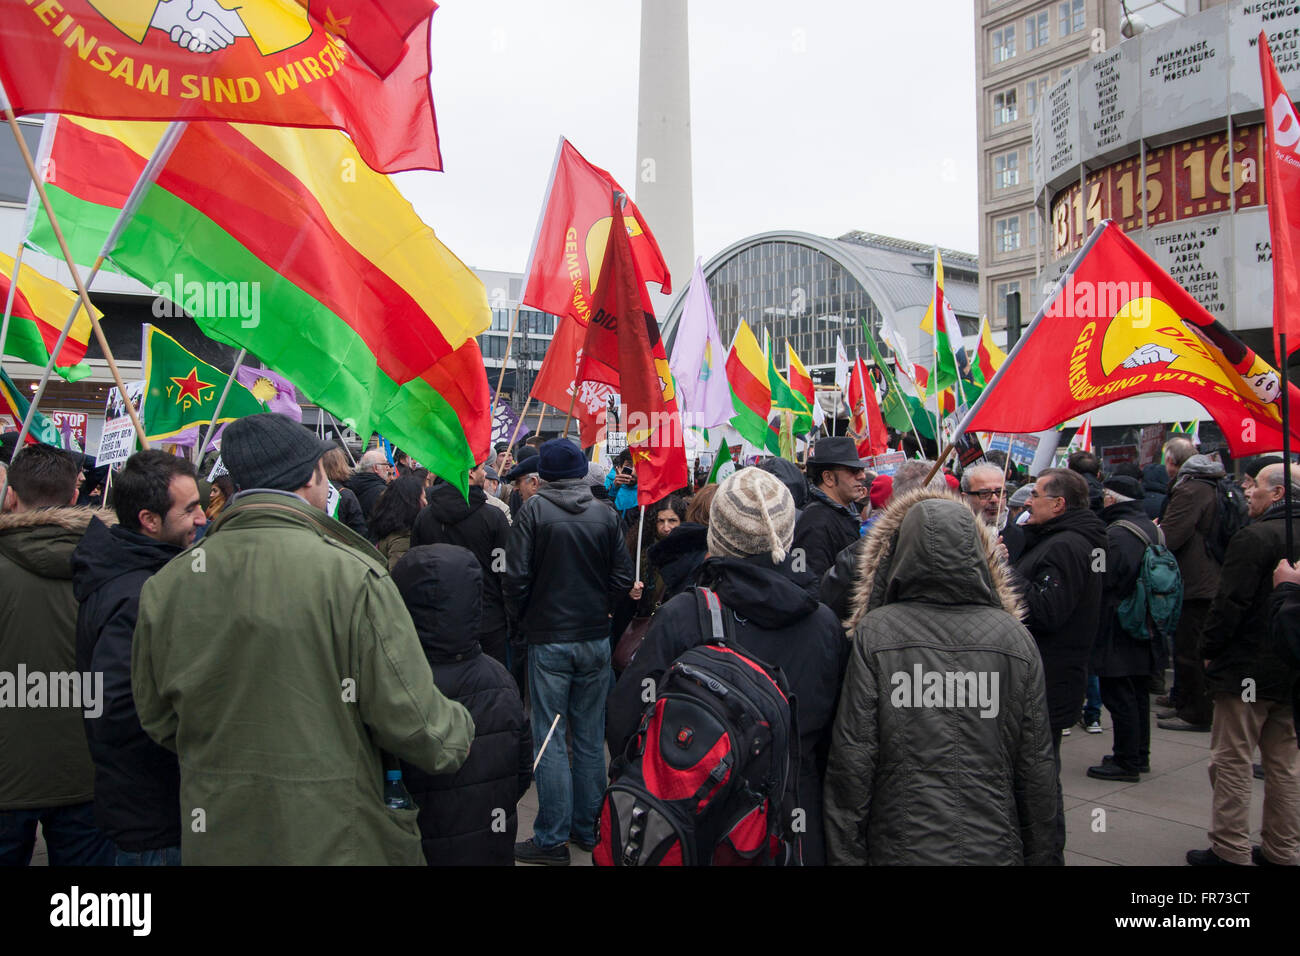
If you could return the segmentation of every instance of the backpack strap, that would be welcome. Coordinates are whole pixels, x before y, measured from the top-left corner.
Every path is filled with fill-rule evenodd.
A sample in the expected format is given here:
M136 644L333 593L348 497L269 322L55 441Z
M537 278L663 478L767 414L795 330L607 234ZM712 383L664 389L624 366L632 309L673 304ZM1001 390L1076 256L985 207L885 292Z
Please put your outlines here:
M1115 526L1123 528L1136 536L1148 547L1157 545L1161 546L1165 546L1165 539L1162 528L1156 527L1157 539L1153 542L1140 527L1126 520L1120 520L1115 522Z
M700 617L700 630L705 643L728 643L729 637L722 606L718 595L710 589L698 586L695 590Z

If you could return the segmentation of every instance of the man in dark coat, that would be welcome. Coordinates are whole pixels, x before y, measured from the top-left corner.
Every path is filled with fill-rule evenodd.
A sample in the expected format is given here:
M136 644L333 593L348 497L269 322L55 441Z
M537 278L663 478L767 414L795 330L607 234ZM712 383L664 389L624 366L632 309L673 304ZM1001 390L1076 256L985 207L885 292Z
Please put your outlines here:
M1218 510L1216 482L1225 476L1223 466L1204 455L1196 454L1194 445L1188 439L1176 438L1165 445L1166 468L1172 483L1160 524L1168 546L1178 562L1184 585L1183 609L1174 638L1174 693L1170 697L1175 713L1159 716L1158 725L1163 729L1204 732L1210 730L1211 700L1197 642L1219 584L1220 565L1210 551L1208 540L1217 532Z
M1032 865L1056 862L1057 791L1041 659L1031 635L1017 620L1023 609L998 550L994 531L946 492L918 489L891 503L868 535L853 599L853 644L832 737L825 787L826 833L831 864ZM929 699L921 684L932 684L938 691Z
M796 569L805 570L819 578L829 570L842 550L860 537L860 520L855 502L859 496L865 473L865 463L859 459L853 439L845 436L822 438L816 442L813 456L808 463L809 482L812 487L808 503L799 515L795 530L792 550Z
M1143 504L1147 515L1154 520L1160 517L1164 509L1168 494L1169 478L1164 465L1157 461L1142 468L1141 475L1142 486L1144 493Z
M1024 527L1026 547L1013 568L1028 613L1024 621L1038 645L1044 665L1047 700L1059 779L1059 754L1062 732L1079 719L1087 681L1087 668L1093 642L1099 627L1107 539L1105 523L1089 508L1089 489L1082 475L1067 469L1047 469L1040 473L1027 505L1030 517ZM1065 839L1063 798L1058 797L1058 856L1062 861Z
M1262 468L1248 497L1251 521L1229 541L1217 592L1203 626L1199 647L1213 701L1209 773L1213 791L1209 849L1188 851L1187 862L1194 865L1269 863L1284 865L1300 865L1300 759L1291 700L1296 673L1269 638L1270 601L1277 564L1285 555L1286 512L1283 464ZM1260 847L1251 849L1249 820L1253 752L1258 747L1266 776ZM1300 470L1291 466L1292 502L1300 502ZM1300 508L1293 504L1292 521L1300 520Z
M9 481L0 518L0 673L8 677L5 706L0 706L0 866L27 866L33 853L39 823L52 866L107 866L114 861L113 845L94 824L93 801L94 776L86 739L84 718L103 711L102 687L74 671L77 603L73 593L71 557L93 514L87 509L69 506L77 499L78 467L71 455L50 445L34 444L21 449L8 471ZM44 673L52 692L61 685L65 690L46 702L57 706L14 706L13 696L30 694L31 687L19 683L20 667L29 677ZM68 679L75 679L75 690L67 687Z
M826 862L822 818L822 784L830 742L830 731L849 647L835 616L810 593L811 575L794 570L789 552L795 521L793 501L782 482L759 469L747 468L732 475L720 485L712 503L708 537L710 557L702 565L698 583L715 591L725 611L733 615L735 642L763 661L781 667L796 698L800 753L798 795L806 824L801 857L808 866ZM696 594L690 592L679 595L656 611L641 648L609 696L607 739L612 755L622 754L636 731L646 703L641 698L646 677L658 682L676 657L702 641Z
M86 720L87 739L95 769L95 822L116 846L117 865L179 865L181 861L180 771L176 755L150 738L141 727L131 690L132 639L138 616L140 593L146 581L191 543L206 524L192 465L187 460L156 449L132 454L114 480L113 497L118 524L111 528L95 517L73 554L73 587L80 605L77 624L77 670L104 675L105 701L102 716Z
M1089 494L1089 506L1094 512L1099 514L1103 507L1102 498L1103 487L1101 477L1101 466L1100 461L1096 455L1089 451L1080 451L1070 455L1067 462L1067 468L1081 475L1087 483Z
M611 674L610 617L614 597L628 593L633 583L633 568L616 513L593 498L586 482L587 459L569 439L557 438L544 443L536 459L541 488L522 504L510 532L503 595L510 622L528 643L528 676L534 749L541 757L536 771L539 810L532 838L516 845L516 861L552 865L570 864L569 840L587 850L595 846L597 817L606 779L602 740L605 724L605 702ZM571 739L572 761L566 750L566 739ZM557 728L543 751L550 728Z
M513 865L518 801L527 792L531 779L532 745L530 730L515 682L502 664L485 654L476 636L482 632L478 621L484 577L480 562L468 549L447 544L413 546L395 565L391 575L410 613L437 686L444 696L463 705L474 719L475 735L470 755L455 774L429 774L411 764L402 763L403 779L418 808L424 855L430 866Z
M483 469L480 465L472 472L467 500L455 486L440 480L428 493L428 503L415 520L410 539L412 547L442 543L461 546L471 551L478 560L482 571L482 610L477 637L484 651L507 666L507 628L502 589L510 524L504 512L487 504L487 494L481 486Z
M1163 644L1158 638L1144 640L1130 634L1119 622L1118 607L1136 588L1147 546L1164 540L1142 506L1143 489L1135 478L1119 475L1104 481L1104 506L1101 517L1107 524L1107 552L1100 626L1092 654L1091 669L1099 678L1102 701L1113 719L1113 754L1099 765L1088 768L1086 775L1100 779L1138 783L1140 772L1149 772L1150 740L1149 678L1164 668Z
M388 461L384 451L376 448L366 452L361 456L354 474L345 484L356 496L367 524L375 504L395 474L395 468Z
M809 493L809 486L808 481L804 474L795 463L784 458L775 457L764 459L757 467L777 477L786 487L790 491L796 510L802 510L808 501Z

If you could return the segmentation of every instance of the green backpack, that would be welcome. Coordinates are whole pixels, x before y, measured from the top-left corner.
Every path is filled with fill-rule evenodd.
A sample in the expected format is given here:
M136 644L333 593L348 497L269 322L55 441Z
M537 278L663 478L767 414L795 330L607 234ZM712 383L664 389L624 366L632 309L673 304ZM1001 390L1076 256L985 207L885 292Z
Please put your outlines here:
M1183 585L1177 561L1165 544L1163 531L1157 527L1157 541L1151 541L1140 527L1130 522L1121 520L1114 523L1138 537L1144 543L1145 548L1134 590L1120 604L1117 611L1120 624L1131 637L1140 640L1151 640L1155 631L1163 641L1171 639L1179 621L1183 599Z

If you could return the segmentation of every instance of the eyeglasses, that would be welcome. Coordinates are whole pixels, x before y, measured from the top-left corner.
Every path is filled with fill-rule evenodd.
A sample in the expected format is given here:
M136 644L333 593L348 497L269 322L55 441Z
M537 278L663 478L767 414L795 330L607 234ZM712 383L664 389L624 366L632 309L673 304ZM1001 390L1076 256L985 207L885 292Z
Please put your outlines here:
M1001 498L1004 494L1004 489L999 488L997 489L988 489L966 492L967 495L978 497L982 502L987 501L993 498Z
M1063 498L1063 496L1055 495L1042 495L1035 489L1030 491L1030 497L1035 499L1048 498Z

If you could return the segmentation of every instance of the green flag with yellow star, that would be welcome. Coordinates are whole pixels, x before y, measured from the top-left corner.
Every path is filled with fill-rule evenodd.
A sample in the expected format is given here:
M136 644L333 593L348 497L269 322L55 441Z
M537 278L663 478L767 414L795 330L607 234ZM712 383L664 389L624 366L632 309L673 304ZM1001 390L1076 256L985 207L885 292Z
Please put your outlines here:
M210 422L228 378L228 374L203 361L180 345L175 339L150 324L144 327L143 365L146 388L143 411L143 423L149 442L162 442L196 426L206 427ZM243 385L233 382L216 422L220 423L267 411L266 407Z

